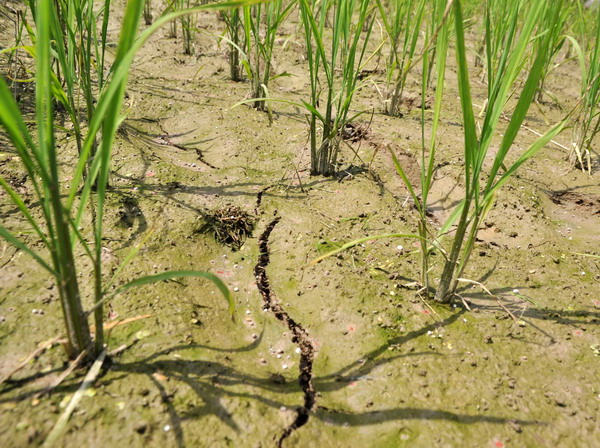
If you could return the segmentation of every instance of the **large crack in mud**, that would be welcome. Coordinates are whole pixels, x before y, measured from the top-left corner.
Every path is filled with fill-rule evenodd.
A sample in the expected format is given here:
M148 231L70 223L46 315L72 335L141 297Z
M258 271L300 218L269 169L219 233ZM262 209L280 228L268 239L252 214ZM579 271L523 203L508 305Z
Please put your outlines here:
M278 441L278 447L281 447L285 439L289 437L293 432L307 423L310 413L314 410L316 402L316 393L312 381L312 372L314 357L314 348L307 332L301 325L292 319L277 300L275 295L270 286L266 271L270 258L268 241L271 233L281 218L278 216L271 221L258 240L259 246L259 258L254 270L258 289L262 296L264 301L263 309L270 311L279 320L287 326L292 333L292 340L300 349L300 361L298 382L304 394L304 404L297 409L297 415L293 423L285 429Z

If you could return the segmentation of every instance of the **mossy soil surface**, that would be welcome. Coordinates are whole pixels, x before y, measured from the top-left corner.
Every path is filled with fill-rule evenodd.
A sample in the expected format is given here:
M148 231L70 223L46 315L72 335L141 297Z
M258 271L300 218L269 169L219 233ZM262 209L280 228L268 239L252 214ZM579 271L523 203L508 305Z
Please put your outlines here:
M376 89L368 87L358 93L355 109L375 108L372 118L362 118L370 133L363 139L343 146L339 174L332 178L310 177L306 119L301 111L274 103L276 121L270 126L267 115L245 106L231 107L248 94L249 84L229 82L226 51L215 42L223 26L212 14L200 15L195 57L183 56L181 42L161 31L143 48L131 72L125 120L115 146L106 219L105 252L107 271L116 268L133 247L140 251L119 277L119 282L168 269L201 269L218 274L234 292L237 309L234 322L228 316L225 302L213 285L197 280L172 281L141 288L113 300L107 310L107 322L114 326L107 341L111 350L127 344L83 398L59 444L63 446L107 446L274 447L305 401L298 379L301 356L290 329L267 310L256 284L255 267L259 261L259 237L276 216L281 218L268 237L270 259L266 269L272 294L288 316L303 327L314 349L312 380L317 403L306 424L290 433L283 446L372 447L420 446L531 447L600 446L600 389L599 372L600 263L578 253L598 253L600 216L599 165L591 176L569 168L565 150L552 143L518 173L500 193L486 221L465 277L483 284L493 296L466 282L459 292L471 310L459 302L447 308L422 299L410 285L418 279L419 263L414 240L398 239L371 241L314 266L307 263L340 243L369 235L416 232L416 213L394 169L388 148L394 149L411 177L418 178L420 141L419 111L406 102L402 119L384 116ZM26 256L3 243L0 252L0 377L12 370L41 343L62 334L61 312L53 282ZM66 368L63 351L57 346L37 358L0 387L0 430L3 447L40 445L86 374L79 370L49 394L41 394ZM453 64L449 71L438 168L431 206L431 224L438 228L461 196L462 137ZM275 59L275 71L294 75L277 79L270 88L272 97L296 100L307 96L306 69L295 19L283 29ZM215 211L232 206L248 214L251 233L236 251L215 241L206 225ZM540 132L563 113L551 102L533 106L513 154L519 153ZM568 63L553 72L547 87L568 107L577 95L576 67ZM31 197L13 151L3 141L0 170L20 192ZM3 192L0 208L3 224L26 231ZM112 41L116 40L123 1L115 2ZM481 102L485 87L473 70L475 96ZM441 271L441 256L434 256L433 279ZM408 95L418 95L418 69ZM80 272L83 285L91 285L85 265ZM10 28L2 31L3 47L10 43ZM558 143L568 147L569 135L563 134ZM64 157L65 173L74 158ZM62 135L66 155L72 148ZM86 302L92 289L85 286Z

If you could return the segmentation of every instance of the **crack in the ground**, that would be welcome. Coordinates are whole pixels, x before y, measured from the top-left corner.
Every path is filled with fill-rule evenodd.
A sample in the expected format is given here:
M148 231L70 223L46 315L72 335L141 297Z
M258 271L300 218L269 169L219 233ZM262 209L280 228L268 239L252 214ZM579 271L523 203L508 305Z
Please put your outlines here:
M257 193L257 198L255 210L255 216L256 214L258 217L259 212L260 211L258 211L262 203L262 199L264 194L265 193L270 189L274 186L273 185L269 185L261 190Z
M204 153L200 149L196 148L190 148L176 143L171 140L171 135L165 130L160 121L159 120L159 125L164 135L159 135L157 138L159 144L166 146L170 146L184 151L195 151L198 157L198 161L212 169L217 169L217 167L213 165L206 161L204 157Z
M309 419L309 414L314 410L316 402L316 393L312 381L312 372L314 357L314 348L307 332L301 325L293 320L277 300L270 286L266 271L270 260L268 240L272 231L282 218L277 215L269 224L258 240L259 246L259 258L254 270L258 289L262 296L264 301L263 309L268 310L273 313L275 317L286 325L293 334L292 340L300 349L300 373L298 379L299 384L304 394L304 405L297 409L297 416L293 423L285 429L278 442L278 447L281 447L285 439L289 437L294 431L306 424Z

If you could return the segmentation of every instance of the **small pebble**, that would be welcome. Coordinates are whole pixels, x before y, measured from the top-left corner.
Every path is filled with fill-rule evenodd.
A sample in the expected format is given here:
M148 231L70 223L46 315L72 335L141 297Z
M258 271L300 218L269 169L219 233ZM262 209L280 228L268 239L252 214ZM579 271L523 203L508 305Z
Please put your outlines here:
M167 426L166 424L163 428L163 430L166 432L170 431L171 427L171 426L167 424Z

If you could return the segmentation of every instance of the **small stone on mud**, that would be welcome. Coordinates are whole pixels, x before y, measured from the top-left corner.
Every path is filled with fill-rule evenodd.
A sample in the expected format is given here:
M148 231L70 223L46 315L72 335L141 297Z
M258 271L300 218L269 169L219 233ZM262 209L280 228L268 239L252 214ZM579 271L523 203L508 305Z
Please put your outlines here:
M171 426L167 424L167 426L166 424L163 428L163 430L166 432L170 431L171 427Z

